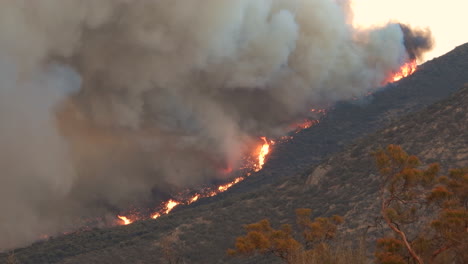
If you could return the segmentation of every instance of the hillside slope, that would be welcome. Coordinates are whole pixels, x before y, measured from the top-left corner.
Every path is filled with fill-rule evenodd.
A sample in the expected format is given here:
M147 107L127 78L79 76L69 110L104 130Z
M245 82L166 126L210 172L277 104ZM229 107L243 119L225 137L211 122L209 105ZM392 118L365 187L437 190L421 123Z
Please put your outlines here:
M468 43L458 47L445 55L427 62L419 67L416 73L396 83L390 84L382 88L363 100L338 103L321 121L318 125L294 135L294 140L276 147L263 170L244 184L236 186L232 191L241 192L254 189L266 182L272 182L279 178L303 171L312 164L317 164L325 157L340 150L355 139L376 131L395 119L407 113L420 110L424 107L449 96L468 81Z
M323 119L319 125L296 135L294 140L277 147L264 170L220 196L204 200L191 206L175 210L173 214L162 217L156 221L141 221L129 226L106 229L101 229L54 238L46 242L39 242L27 248L15 250L20 263L162 263L162 240L174 241L173 250L187 263L244 263L242 259L232 259L225 256L225 250L233 244L234 238L242 233L242 225L268 217L275 223L293 222L294 208L305 207L314 208L314 216L334 214L345 215L349 230L358 230L368 225L375 208L374 200L378 181L372 164L371 151L390 143L400 144L412 154L420 155L424 162L440 160L445 167L466 166L468 155L467 128L468 88L463 88L455 95L418 112L414 112L437 100L448 96L468 80L468 43L447 55L423 65L417 73L385 90L375 93L373 100L365 104L341 103ZM314 166L324 157L344 148L344 150L331 156L318 166ZM374 131L387 124L385 128L367 137L363 137L367 133ZM271 260L257 259L251 263L271 263ZM355 137L363 138L351 145L347 145ZM405 113L405 118L396 119Z

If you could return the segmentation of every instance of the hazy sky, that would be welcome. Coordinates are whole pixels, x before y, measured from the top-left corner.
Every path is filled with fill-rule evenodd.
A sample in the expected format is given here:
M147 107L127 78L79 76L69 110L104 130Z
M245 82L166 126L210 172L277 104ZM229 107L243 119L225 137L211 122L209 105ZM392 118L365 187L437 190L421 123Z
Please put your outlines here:
M468 42L468 0L446 0L442 1L438 0L353 0L354 20L355 25L364 26L378 25L393 20L424 28L429 26L435 38L435 46L434 50L426 55L424 59L429 60L444 54L459 45Z

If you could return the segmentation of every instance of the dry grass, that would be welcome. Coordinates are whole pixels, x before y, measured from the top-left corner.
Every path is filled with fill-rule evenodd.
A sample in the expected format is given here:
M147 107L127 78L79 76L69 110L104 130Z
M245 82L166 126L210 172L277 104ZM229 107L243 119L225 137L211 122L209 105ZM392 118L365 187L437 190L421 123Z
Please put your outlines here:
M291 262L291 264L365 264L370 263L370 259L366 255L366 248L363 242L358 247L354 247L344 243L340 243L332 248L326 245L317 248L313 250L304 251L300 252L295 256Z

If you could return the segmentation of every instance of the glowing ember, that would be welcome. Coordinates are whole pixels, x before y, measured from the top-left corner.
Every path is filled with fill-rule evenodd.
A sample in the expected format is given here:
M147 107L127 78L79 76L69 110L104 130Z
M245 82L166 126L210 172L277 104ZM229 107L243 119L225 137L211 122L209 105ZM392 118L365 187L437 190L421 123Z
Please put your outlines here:
M400 68L399 72L395 73L390 79L390 82L395 82L414 73L415 72L417 68L417 64L415 60L412 61L407 63L406 63Z
M44 240L46 240L50 238L50 236L46 234L43 234L39 236L39 239Z
M309 128L319 123L321 121L317 120L305 120L301 123L296 124L293 126L295 129L297 134L301 130Z
M152 219L156 219L160 217L162 215L159 213L155 213L152 215L151 216Z
M117 217L122 221L123 225L128 225L132 223L133 221L124 216L122 216L118 215Z
M325 109L314 109L314 108L309 111L313 113L326 114L327 110Z
M293 139L295 137L291 136L283 136L281 137L280 137L279 141L280 143L284 143L289 141Z

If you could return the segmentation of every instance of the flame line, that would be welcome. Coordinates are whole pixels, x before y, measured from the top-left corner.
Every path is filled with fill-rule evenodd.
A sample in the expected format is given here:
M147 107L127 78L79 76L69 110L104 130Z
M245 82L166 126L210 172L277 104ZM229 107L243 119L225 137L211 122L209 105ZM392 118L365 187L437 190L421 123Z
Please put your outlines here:
M387 81L388 82L396 82L404 78L413 74L417 69L417 64L416 60L414 60L404 64L400 67L399 71L394 73L393 74Z
M187 205L191 204L203 198L212 197L229 189L233 186L244 180L254 172L258 172L263 169L268 155L270 154L270 147L276 143L274 140L269 140L265 137L260 137L262 144L257 147L255 162L250 161L250 157L245 159L248 165L239 169L247 169L251 170L243 176L238 177L231 181L222 185L212 188L208 188L189 197L178 200L172 199L162 203L158 210L151 214L151 218L155 219L168 214L177 206L182 204ZM321 120L306 120L305 123L296 125L295 132L308 128L319 123ZM131 217L133 218L118 215L121 224L126 225L130 224L139 219L138 217ZM311 112L322 114L326 114L326 110L322 109L311 109ZM294 137L292 136L284 136L279 139L279 142L286 142Z

